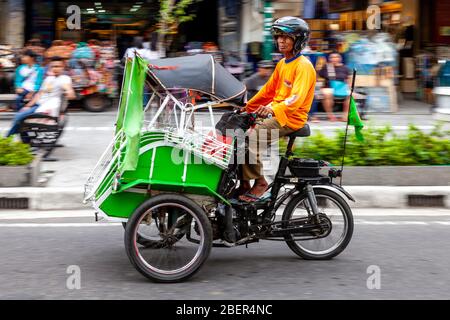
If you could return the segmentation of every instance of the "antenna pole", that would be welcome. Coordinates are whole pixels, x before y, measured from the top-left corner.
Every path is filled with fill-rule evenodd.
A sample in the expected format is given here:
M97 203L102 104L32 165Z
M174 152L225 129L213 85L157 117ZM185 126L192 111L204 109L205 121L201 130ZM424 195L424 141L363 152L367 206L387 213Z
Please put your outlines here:
M349 117L350 111L348 109L347 116L346 126L344 140L344 145L342 158L341 167L340 186L342 186L343 176L343 172L345 159L346 149L346 144L348 136ZM353 69L353 73L351 90L350 97L351 99L354 90L356 74L356 69Z

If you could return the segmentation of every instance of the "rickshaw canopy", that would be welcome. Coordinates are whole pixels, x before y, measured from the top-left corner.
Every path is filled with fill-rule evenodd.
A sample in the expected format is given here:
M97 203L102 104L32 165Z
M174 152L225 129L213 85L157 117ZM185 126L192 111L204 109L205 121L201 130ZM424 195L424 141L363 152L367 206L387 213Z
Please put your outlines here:
M213 60L213 56L208 54L200 54L192 56L187 56L172 58L158 59L149 61L150 65L148 72L157 83L165 89L181 88L193 90L208 94L214 99L239 103L244 100L246 89L245 85L238 80L221 65Z

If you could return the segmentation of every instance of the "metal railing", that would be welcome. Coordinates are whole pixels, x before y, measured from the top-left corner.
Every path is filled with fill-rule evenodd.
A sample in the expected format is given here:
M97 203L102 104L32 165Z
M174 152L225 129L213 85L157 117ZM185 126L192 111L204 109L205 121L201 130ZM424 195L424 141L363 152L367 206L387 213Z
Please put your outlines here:
M126 138L123 130L120 130L114 137L102 155L94 168L85 184L84 198L84 202L91 200L95 197L97 190L107 175L111 170L118 169L120 162L120 156L121 152L125 146Z

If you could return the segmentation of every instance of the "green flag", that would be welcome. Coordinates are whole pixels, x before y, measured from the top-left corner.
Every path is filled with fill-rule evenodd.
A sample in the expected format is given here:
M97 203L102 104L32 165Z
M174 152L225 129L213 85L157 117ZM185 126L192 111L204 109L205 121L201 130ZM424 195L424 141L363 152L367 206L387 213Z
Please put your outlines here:
M127 101L127 97L126 93L128 88L129 88L130 77L131 73L132 61L131 59L127 59L125 63L124 74L121 91L121 96L119 104L119 108L117 117L115 134L117 134L123 127L124 114L126 107Z
M349 125L353 125L355 129L355 133L357 140L362 141L364 141L364 138L361 132L364 126L363 122L362 121L358 112L356 104L352 96L350 98L350 105L348 119L348 123Z
M124 131L126 139L126 146L124 158L119 168L119 172L130 170L135 170L138 162L139 154L139 146L140 136L143 120L143 93L147 67L147 62L137 56L132 59L127 59L125 70L124 82L122 86L122 95L120 103L116 126L116 133L120 130Z

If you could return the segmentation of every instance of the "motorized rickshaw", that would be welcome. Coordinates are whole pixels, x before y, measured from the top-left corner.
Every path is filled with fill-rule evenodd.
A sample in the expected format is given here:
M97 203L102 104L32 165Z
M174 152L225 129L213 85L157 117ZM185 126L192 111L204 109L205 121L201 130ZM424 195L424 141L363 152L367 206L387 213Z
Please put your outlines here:
M292 149L296 138L310 136L310 129L308 125L290 135L286 152L281 157L278 169L267 193L261 199L250 203L241 201L236 195L240 167L236 158L240 152L245 152L245 139L240 141L238 136L223 136L215 130L206 132L215 126L213 106L226 103L239 104L245 99L245 86L229 73L209 55L201 55L155 60L149 64L137 56L126 64L115 134L86 183L84 200L92 202L98 216L122 222L125 228L125 248L132 265L145 276L157 282L177 282L187 279L197 272L206 260L212 247L233 247L249 244L263 239L285 241L291 250L304 259L330 259L344 250L352 237L353 227L352 212L346 200L354 200L343 188L332 182L340 173L332 167L325 176L318 171L326 162L293 157ZM199 92L210 97L210 102L194 105L189 99L181 100L174 94L180 90ZM255 123L255 115L236 113L231 116L240 118L244 132ZM153 92L150 102L142 109L142 94L144 79ZM201 113L212 125L200 127L195 115ZM143 115L152 115L147 120Z

